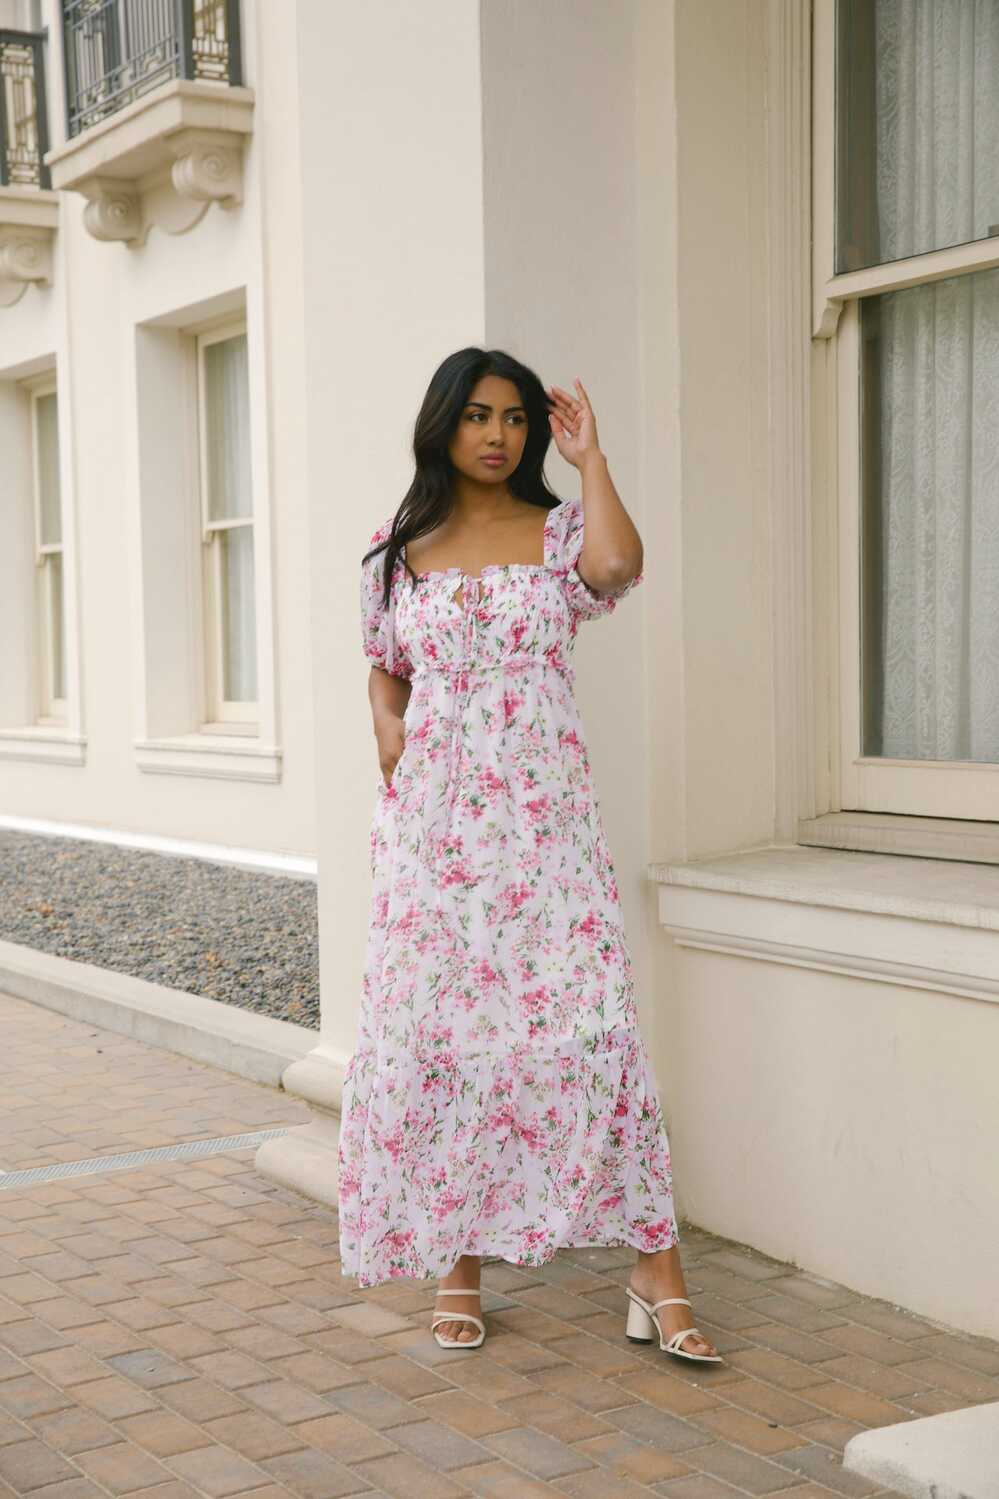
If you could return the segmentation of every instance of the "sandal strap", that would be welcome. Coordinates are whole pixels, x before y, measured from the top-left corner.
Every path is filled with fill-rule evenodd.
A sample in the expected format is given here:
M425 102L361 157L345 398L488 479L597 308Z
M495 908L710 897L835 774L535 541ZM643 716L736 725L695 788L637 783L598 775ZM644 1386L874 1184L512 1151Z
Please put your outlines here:
M671 1304L683 1304L690 1307L691 1303L689 1299L682 1297L665 1298L657 1302L649 1309L654 1313L659 1307Z
M454 1295L481 1295L480 1287L470 1289L438 1289L435 1294L439 1296Z
M485 1332L485 1327L483 1321L474 1315L445 1312L437 1315L432 1321L431 1330L435 1329L441 1322L452 1321L463 1322L467 1321L475 1324L481 1332Z
M671 1335L665 1345L666 1349L673 1352L680 1351L680 1344L692 1335L695 1335L703 1340L700 1330L695 1327L682 1329Z

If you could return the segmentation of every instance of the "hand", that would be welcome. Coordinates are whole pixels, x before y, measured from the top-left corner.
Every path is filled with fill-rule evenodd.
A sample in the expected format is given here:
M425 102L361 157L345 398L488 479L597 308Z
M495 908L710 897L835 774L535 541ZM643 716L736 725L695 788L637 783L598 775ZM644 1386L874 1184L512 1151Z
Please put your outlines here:
M379 764L386 788L389 784L405 745L405 726L403 718L394 715L386 714L379 717L376 728L376 739L378 747Z
M578 399L573 398L569 393L554 385L548 387L550 404L549 421L551 432L559 452L573 467L580 468L588 454L600 452L594 414L588 396L579 380L575 378L574 383L578 393Z

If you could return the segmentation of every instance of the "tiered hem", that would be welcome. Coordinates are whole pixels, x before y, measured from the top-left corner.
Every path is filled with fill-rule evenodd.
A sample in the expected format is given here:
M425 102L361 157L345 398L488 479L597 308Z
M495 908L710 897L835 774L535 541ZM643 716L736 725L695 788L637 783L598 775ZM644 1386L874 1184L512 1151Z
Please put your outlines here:
M341 1271L364 1287L399 1277L422 1279L448 1274L462 1253L499 1257L517 1266L541 1267L563 1247L630 1247L652 1253L678 1243L668 1142L655 1084L640 1035L628 1026L591 1036L470 1053L436 1050L432 1056L384 1055L363 1046L351 1058L344 1085L339 1161Z

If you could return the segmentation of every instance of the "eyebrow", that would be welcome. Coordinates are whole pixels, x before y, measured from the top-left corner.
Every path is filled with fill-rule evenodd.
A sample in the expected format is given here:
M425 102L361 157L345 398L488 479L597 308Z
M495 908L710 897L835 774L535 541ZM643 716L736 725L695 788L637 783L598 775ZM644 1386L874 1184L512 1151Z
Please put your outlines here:
M474 401L467 402L467 406L476 406L488 411L492 411L493 407L487 403L483 403ZM516 411L523 411L525 408L521 405L515 405L504 409L504 414Z

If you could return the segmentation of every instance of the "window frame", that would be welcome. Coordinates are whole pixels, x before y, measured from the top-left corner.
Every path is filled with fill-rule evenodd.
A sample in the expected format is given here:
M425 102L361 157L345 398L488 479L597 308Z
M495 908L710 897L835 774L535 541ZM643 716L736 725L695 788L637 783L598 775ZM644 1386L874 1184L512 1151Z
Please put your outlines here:
M838 545L828 563L837 573L831 585L835 606L838 665L833 667L831 687L833 698L830 791L834 811L845 809L862 814L912 816L999 824L999 763L864 756L861 750L861 497L862 493L860 301L866 297L999 266L999 238L986 238L840 274L835 273L836 0L815 0L813 15L813 339L828 341L832 367L826 387L825 429Z
M246 317L237 317L198 331L195 336L196 394L198 442L198 479L201 549L201 574L203 609L204 672L203 677L204 703L201 731L207 734L259 734L260 728L259 670L260 664L258 612L256 605L257 521L255 502L249 516L219 521L210 519L209 467L207 441L205 352L210 345L241 335L248 336ZM222 697L224 630L222 609L224 589L220 532L247 525L252 528L254 560L254 650L256 654L257 698L245 701L226 699Z
M55 691L55 643L53 631L53 566L48 559L58 555L62 577L61 592L63 679L68 682L68 635L67 624L65 520L60 473L58 505L60 538L58 542L43 542L40 446L39 400L55 395L58 446L61 454L60 406L57 377L53 371L26 384L30 414L31 487L33 514L34 558L36 571L34 602L37 635L33 679L36 698L34 722L41 727L64 727L69 719L68 693L60 698Z

